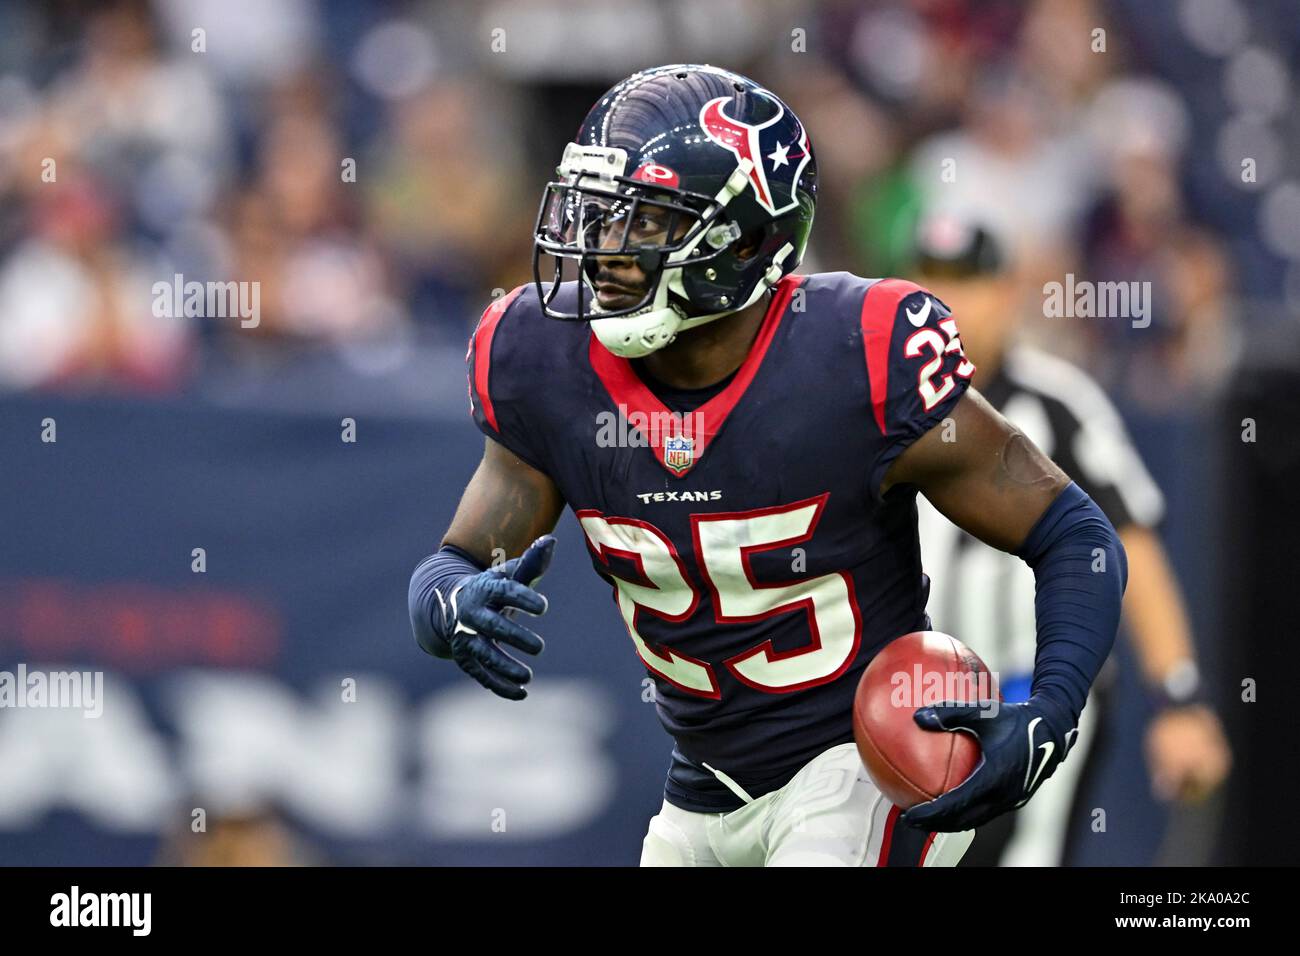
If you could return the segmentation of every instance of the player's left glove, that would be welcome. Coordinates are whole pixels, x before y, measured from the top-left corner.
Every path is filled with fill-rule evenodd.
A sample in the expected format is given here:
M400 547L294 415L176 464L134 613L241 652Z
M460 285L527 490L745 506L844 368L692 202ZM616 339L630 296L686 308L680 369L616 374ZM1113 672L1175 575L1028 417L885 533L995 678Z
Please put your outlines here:
M992 705L946 703L917 709L913 720L925 730L940 732L965 732L976 736L983 755L973 772L962 784L937 798L913 807L901 815L904 822L924 830L955 832L973 829L1010 810L1023 806L1066 757L1078 733L1066 708L1037 694L1025 703L997 703L995 712Z

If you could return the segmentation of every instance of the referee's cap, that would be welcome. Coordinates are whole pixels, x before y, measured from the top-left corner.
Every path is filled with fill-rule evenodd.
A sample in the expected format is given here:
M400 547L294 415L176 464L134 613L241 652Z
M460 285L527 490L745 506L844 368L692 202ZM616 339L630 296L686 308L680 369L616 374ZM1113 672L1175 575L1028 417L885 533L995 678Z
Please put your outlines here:
M968 278L998 273L1004 268L1006 261L1002 246L989 226L973 217L946 211L928 214L922 217L916 229L914 248L914 257L917 268L926 275L954 278Z

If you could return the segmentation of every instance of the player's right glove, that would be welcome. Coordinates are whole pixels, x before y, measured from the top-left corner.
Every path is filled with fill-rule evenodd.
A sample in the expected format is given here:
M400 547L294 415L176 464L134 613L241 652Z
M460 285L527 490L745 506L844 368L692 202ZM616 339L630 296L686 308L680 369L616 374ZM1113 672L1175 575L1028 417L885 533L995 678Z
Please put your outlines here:
M532 677L531 669L499 646L504 643L533 656L541 652L545 644L539 635L511 619L515 609L537 616L547 611L547 599L534 588L550 563L556 541L550 534L538 538L521 556L460 580L445 594L435 586L433 594L436 599L430 614L431 633L424 635L420 645L434 654L452 658L460 668L493 693L508 699L521 700L528 695L523 687Z

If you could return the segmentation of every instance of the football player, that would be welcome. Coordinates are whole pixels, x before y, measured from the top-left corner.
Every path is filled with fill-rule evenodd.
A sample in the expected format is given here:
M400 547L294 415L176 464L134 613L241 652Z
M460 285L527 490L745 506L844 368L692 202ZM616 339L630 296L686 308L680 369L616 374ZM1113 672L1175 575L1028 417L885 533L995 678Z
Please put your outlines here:
M642 865L931 865L956 863L979 825L1025 802L1066 756L1091 683L1113 645L1127 573L1123 549L1110 523L1088 496L975 392L954 317L942 302L912 282L838 274L797 275L816 209L817 171L809 132L777 95L741 75L709 66L671 65L639 72L614 86L591 109L543 196L535 231L534 282L497 299L478 322L467 357L473 420L487 436L484 455L440 547L412 575L409 602L416 642L504 698L522 699L532 672L510 649L535 656L543 641L513 615L544 613L547 601L535 588L555 545L550 533L566 503L581 525L596 573L609 584L635 650L655 682L658 715L674 742L662 806L643 843ZM959 788L902 813L875 788L856 753L850 720L855 689L866 663L892 638L929 627L917 536L917 493L972 536L1026 560L1037 578L1037 660L1029 699L997 708L942 705L917 709L914 720L931 733L966 732L980 739L982 762ZM518 556L490 568L493 552Z

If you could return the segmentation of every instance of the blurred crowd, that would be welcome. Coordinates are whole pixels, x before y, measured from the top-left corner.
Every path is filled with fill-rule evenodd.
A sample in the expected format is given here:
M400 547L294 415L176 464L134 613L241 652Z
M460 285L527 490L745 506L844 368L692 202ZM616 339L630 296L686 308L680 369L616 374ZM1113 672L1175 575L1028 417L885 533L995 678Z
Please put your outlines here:
M459 348L493 291L531 280L530 235L542 186L589 103L632 69L671 60L714 62L750 75L781 93L809 126L821 169L818 219L805 271L844 269L865 275L908 275L912 231L924 210L955 207L999 234L1012 254L1032 337L1090 367L1115 394L1159 411L1205 393L1229 359L1238 327L1300 312L1300 195L1294 82L1287 65L1300 61L1300 19L1284 0L1113 0L896 0L892 2L547 2L348 3L343 0L57 0L0 10L0 388L183 390L214 357L256 367L266 353L382 342ZM1095 281L1151 281L1152 324L1044 319L1042 285L1070 274ZM187 281L259 282L261 315L255 328L228 318L155 314L153 286L179 274Z

